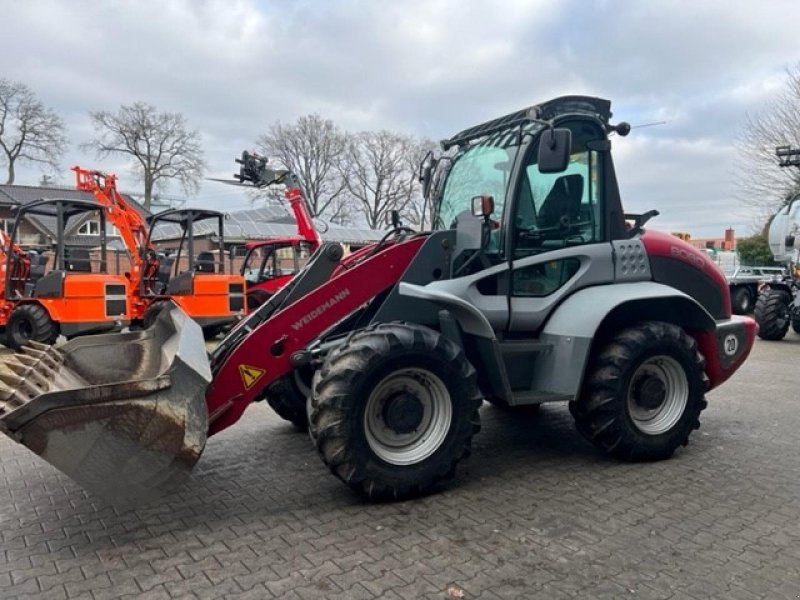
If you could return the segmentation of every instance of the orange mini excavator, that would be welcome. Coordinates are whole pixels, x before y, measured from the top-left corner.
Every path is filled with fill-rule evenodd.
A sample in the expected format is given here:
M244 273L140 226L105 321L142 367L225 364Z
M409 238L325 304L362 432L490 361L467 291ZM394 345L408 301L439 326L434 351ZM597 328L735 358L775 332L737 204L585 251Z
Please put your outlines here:
M202 327L206 337L213 337L245 314L245 281L243 275L226 272L224 251L220 251L218 261L211 252L195 253L195 234L197 223L216 219L220 241L220 248L224 248L224 214L216 211L200 209L179 209L164 211L147 219L116 189L116 176L75 166L73 170L76 175L76 188L80 190L91 192L98 203L107 208L107 220L116 227L130 257L131 267L126 274L130 282L131 304L131 322L134 327L152 325L161 309L172 301L179 306ZM152 242L153 234L156 229L164 226L177 228L180 241L177 253L170 257L160 256Z

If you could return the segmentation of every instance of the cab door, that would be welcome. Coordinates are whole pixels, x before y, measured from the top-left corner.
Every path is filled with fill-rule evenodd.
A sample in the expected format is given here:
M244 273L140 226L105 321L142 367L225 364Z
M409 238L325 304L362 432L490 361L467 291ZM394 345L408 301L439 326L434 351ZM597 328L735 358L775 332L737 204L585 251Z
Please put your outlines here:
M527 154L512 201L509 236L507 250L511 264L511 279L509 287L509 331L536 335L556 306L568 295L582 287L612 282L614 278L612 244L605 238L603 185L601 179L603 154L586 146L592 141L605 139L605 134L592 124L578 121L573 124L564 125L572 130L572 147L568 168L560 173L540 173L537 164L537 145L533 143Z

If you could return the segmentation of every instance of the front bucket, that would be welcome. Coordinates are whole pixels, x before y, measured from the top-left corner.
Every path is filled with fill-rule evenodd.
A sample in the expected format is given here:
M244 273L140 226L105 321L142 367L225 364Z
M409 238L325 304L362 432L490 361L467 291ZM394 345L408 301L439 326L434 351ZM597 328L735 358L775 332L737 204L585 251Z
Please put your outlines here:
M205 394L211 375L201 328L176 306L162 311L154 325L147 330L77 338L57 348L34 343L6 361L0 378L10 389L0 390L0 430L24 445L89 490L117 504L141 503L156 497L177 483L190 471L201 455L206 441L208 423Z

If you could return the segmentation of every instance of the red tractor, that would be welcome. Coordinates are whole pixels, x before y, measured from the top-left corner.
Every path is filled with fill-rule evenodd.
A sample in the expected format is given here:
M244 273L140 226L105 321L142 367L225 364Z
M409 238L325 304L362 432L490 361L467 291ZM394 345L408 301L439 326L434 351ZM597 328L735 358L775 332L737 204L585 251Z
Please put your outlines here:
M627 135L627 123L612 124L608 100L568 95L466 129L441 144L450 157L427 161L420 175L437 208L436 230L422 234L397 226L381 242L344 258L341 246L324 242L299 274L233 328L208 358L200 329L177 307L161 312L154 327L144 331L76 339L55 350L35 345L14 360L21 377L1 377L10 386L0 398L0 429L91 490L122 501L147 498L173 484L179 474L189 472L202 453L207 438L237 423L249 405L302 368L313 371L313 384L307 403L310 435L320 456L335 476L368 498L402 498L427 493L452 477L480 427L480 407L484 400L509 411L555 401L567 401L578 431L604 453L621 460L658 460L670 457L697 430L707 391L723 383L740 367L752 348L757 328L752 318L732 316L729 290L723 274L707 256L680 239L643 227L655 213L625 215L612 162L610 134Z
M237 162L241 165L239 173L235 175L238 181L225 183L245 184L260 188L281 183L286 186L284 196L292 211L297 225L298 235L262 241L247 242L245 246L246 252L241 272L247 283L247 299L248 309L252 310L259 306L292 279L304 266L311 254L317 250L321 243L320 237L314 226L312 217L296 176L288 170L275 170L268 168L266 158L245 151Z

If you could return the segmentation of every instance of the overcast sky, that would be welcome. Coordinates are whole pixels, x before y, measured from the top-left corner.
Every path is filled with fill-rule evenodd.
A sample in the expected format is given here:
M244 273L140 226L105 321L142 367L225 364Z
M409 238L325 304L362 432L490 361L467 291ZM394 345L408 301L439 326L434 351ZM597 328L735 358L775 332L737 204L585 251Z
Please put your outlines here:
M125 161L99 160L79 147L91 134L88 110L116 110L120 105L145 100L163 111L181 111L202 134L210 176L231 176L234 158L275 120L289 121L315 111L349 130L389 129L440 139L468 126L562 94L589 94L611 98L615 118L637 125L665 120L667 124L633 130L627 138L613 140L623 204L630 213L656 208L662 213L652 226L671 231L690 231L695 237L720 236L727 225L750 234L754 218L733 197L734 139L747 112L756 113L782 86L786 68L800 61L800 3L796 0L755 2L739 0L526 0L483 2L467 0L371 1L137 0L108 2L2 0L0 18L0 76L23 82L65 119L71 144L58 179L69 185L72 164L119 173L122 189L138 188ZM242 192L208 182L190 204L230 211L248 206ZM21 169L16 183L36 183L41 175L35 170Z

